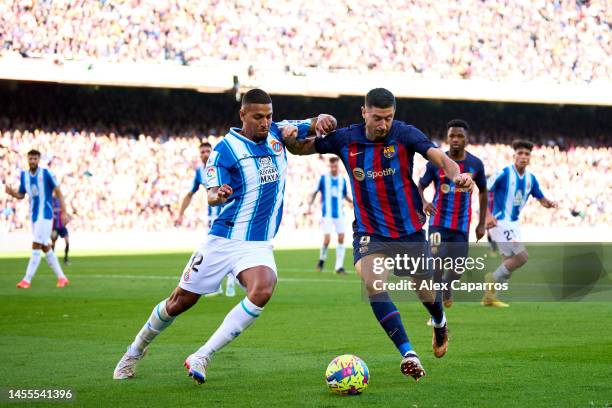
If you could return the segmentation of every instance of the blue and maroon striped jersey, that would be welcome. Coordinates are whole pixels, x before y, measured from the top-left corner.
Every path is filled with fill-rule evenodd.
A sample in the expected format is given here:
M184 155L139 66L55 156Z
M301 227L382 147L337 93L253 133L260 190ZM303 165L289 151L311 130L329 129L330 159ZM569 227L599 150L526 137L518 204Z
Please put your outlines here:
M426 157L427 151L435 146L421 131L400 121L393 121L389 134L382 141L369 141L365 135L365 124L354 125L336 130L324 137L315 139L315 149L320 153L332 153L339 156L348 172L352 188L354 204L355 218L353 229L355 233L364 233L393 238L404 237L422 229L425 219L418 190L412 179L413 161L415 151Z
M56 229L60 229L64 227L64 220L62 219L61 212L61 207L59 198L54 197L52 200L53 216L53 228Z
M425 173L418 183L425 189L433 180L435 188L435 193L433 204L437 210L436 214L430 217L429 225L439 227L465 232L468 232L471 220L471 192L456 188L452 180L446 178L443 170L438 168L432 163L428 161ZM470 173L476 185L481 192L486 188L486 176L484 170L484 166L481 160L468 152L466 152L466 158L461 161L456 161L460 168L460 173Z

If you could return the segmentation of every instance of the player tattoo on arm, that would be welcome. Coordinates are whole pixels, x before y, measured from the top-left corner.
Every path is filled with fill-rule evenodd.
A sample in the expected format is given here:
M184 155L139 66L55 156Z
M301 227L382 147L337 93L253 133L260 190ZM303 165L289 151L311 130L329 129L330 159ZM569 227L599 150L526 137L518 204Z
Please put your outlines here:
M313 137L300 140L297 139L298 133L297 127L293 126L284 126L281 131L284 143L287 149L291 153L297 155L307 155L316 153L314 142L315 138Z

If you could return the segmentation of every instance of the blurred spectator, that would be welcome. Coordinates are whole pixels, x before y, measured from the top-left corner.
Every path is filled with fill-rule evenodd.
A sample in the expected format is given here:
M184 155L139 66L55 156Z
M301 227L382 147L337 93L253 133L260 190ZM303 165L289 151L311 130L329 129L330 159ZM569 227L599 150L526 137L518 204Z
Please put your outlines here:
M153 230L171 228L181 197L190 185L194 169L198 162L198 139L182 137L169 137L164 140L143 134L135 138L109 133L78 131L15 130L0 133L0 172L7 183L17 185L20 168L26 167L26 152L34 146L43 153L43 159L58 177L67 201L69 213L73 215L71 228L82 231ZM528 205L522 215L522 223L535 226L573 226L612 225L612 213L607 206L612 200L612 147L576 147L563 152L559 148L542 145L534 150L529 170L536 175L546 196L559 202L560 208L554 211L543 210L540 205ZM326 168L322 156L315 155L306 157L290 157L283 223L296 228L312 228L318 225L318 209L310 216L304 216L307 209L307 197L314 189L321 170ZM16 231L29 229L27 201L17 202L2 192L0 196L0 218L3 230ZM512 160L512 150L508 145L498 144L470 145L469 150L483 159L487 173L510 164ZM205 195L195 200L186 217L185 228L203 228L205 209ZM417 155L414 174L415 181L423 173L425 160ZM207 139L214 145L219 139L211 136Z
M208 60L239 60L254 66L277 66L279 70L301 72L303 68L398 71L412 77L435 78L480 78L498 80L573 82L609 81L612 76L612 43L610 6L605 0L580 1L572 0L465 0L461 1L389 0L383 4L369 0L308 1L286 0L227 1L215 0L47 1L9 0L0 3L0 52L17 53L26 57L46 56L56 59L95 59L113 61L139 61L193 64Z

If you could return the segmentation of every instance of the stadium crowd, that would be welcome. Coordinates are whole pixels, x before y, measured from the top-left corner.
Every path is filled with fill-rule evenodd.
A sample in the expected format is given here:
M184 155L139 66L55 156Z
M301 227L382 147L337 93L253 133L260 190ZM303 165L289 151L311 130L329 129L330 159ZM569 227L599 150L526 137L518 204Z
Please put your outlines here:
M607 0L464 0L460 1L390 0L382 4L369 0L307 1L285 0L228 1L212 0L49 1L9 0L0 3L0 53L36 57L89 60L167 62L192 65L213 60L239 60L257 67L266 66L298 72L306 68L393 71L403 72L413 77L436 78L481 78L501 81L516 80L537 80L563 82L609 81L612 76L612 11Z
M35 147L43 153L42 162L57 175L67 200L68 211L72 218L71 228L84 231L114 231L126 229L149 231L172 227L180 204L180 200L190 186L198 160L198 139L186 137L153 138L149 134L131 137L109 133L79 131L5 130L0 136L0 172L4 182L17 186L20 169L27 168L26 152ZM548 211L537 205L528 205L522 217L528 225L584 226L612 224L612 213L606 205L612 201L612 174L611 169L612 147L574 147L564 152L556 146L539 146L534 152L530 170L537 176L545 195L561 203L558 210ZM296 228L309 228L317 226L319 221L318 201L312 214L307 215L307 197L315 188L321 172L327 168L323 156L290 157L283 224ZM17 202L4 193L1 185L0 212L2 229L10 231L29 230L28 201ZM469 151L483 159L488 174L511 162L512 150L508 145L493 143L469 146ZM205 196L200 192L187 213L185 228L203 228L205 220ZM423 173L425 161L417 155L414 174L415 181ZM220 139L211 135L208 139L213 145Z

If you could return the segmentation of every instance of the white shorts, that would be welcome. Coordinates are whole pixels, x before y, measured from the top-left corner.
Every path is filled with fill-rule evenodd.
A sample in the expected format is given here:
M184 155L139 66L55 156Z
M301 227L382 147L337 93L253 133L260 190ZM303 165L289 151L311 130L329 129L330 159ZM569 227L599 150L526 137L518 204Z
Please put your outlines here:
M323 218L321 221L321 226L324 234L331 234L334 230L338 234L345 234L345 223L344 218Z
M514 254L518 254L524 251L525 247L522 242L520 226L517 222L512 222L498 221L496 227L490 229L491 239L498 244L501 253L506 256L511 256Z
M277 273L273 252L273 247L271 243L266 241L248 241L227 239L208 234L207 238L193 254L183 272L178 286L190 292L204 295L217 291L226 275L231 274L236 278L243 270L257 266L267 266Z
M40 219L35 222L32 225L33 238L32 242L40 244L45 245L49 244L51 236L53 221L49 219Z

